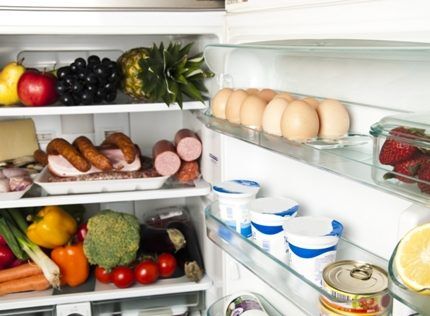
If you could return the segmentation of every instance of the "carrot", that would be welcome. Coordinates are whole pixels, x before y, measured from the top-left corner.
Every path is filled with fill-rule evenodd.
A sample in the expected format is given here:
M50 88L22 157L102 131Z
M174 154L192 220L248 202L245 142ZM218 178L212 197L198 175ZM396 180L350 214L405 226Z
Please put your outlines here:
M36 275L42 273L42 271L36 264L32 263L27 263L15 267L6 269L0 270L0 283L5 282L12 280L20 279L34 275Z
M41 272L39 274L30 276L24 278L11 280L6 282L0 283L0 296L13 293L29 291L40 291L48 289L50 286L49 282Z

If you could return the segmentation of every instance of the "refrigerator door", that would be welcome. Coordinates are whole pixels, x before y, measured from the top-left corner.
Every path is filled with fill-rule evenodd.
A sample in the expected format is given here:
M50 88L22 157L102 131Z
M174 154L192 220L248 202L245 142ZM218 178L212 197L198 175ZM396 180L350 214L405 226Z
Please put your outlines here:
M277 63L284 58L275 51L263 53L257 56L251 51L238 51L222 56L215 53L219 58L214 64L215 69L220 70L219 87L242 88L266 88L297 93L297 97L311 95L326 98L337 98L376 106L347 107L351 111L353 129L367 134L370 126L384 116L404 112L425 110L425 104L416 96L426 90L413 83L416 78L414 74L407 75L409 62L414 63L425 77L429 74L421 61L398 56L392 58L383 52L378 58L372 51L352 61L348 52L342 51L342 46L353 48L363 44L349 39L402 41L404 46L427 46L430 36L428 15L422 11L429 5L424 1L414 1L409 4L389 1L361 1L311 4L307 1L299 1L301 5L290 8L278 6L276 10L243 10L248 12L234 12L232 1L227 3L227 42L232 44L243 43L277 44L282 46L286 40L290 46L302 46L305 38L310 47L331 46L340 54L311 52L305 56L292 48L291 63ZM399 196L387 194L356 181L322 170L325 163L337 163L335 157L330 161L322 161L317 151L311 151L309 156L295 156L295 146L289 146L293 160L280 141L278 148L263 146L269 138L248 129L248 138L243 142L236 140L246 134L245 128L238 138L234 131L238 127L220 123L215 130L224 130L227 136L221 135L222 179L246 178L259 181L262 185L262 196L287 196L301 203L301 215L321 215L332 216L345 224L345 236L365 248L381 256L387 261L399 238L399 233L429 220L428 205L415 204ZM251 288L263 288L264 293L271 293L257 277L249 277L249 272L227 258L224 262L226 291L250 288L248 280L253 279ZM401 59L405 60L400 74L410 78L402 82L411 88L386 89L387 85L398 84L403 80L393 75L400 69L390 68ZM318 160L323 164L318 169L302 163L307 161L312 165ZM236 1L237 7L252 6L251 1L240 3ZM378 74L365 77L366 71L376 70ZM286 307L271 294L276 306ZM396 310L394 315L408 315L404 311ZM409 91L411 95L404 102L400 101ZM382 82L386 82L381 88L370 91ZM291 309L285 308L285 313L297 314ZM351 168L351 164L345 164L344 169Z

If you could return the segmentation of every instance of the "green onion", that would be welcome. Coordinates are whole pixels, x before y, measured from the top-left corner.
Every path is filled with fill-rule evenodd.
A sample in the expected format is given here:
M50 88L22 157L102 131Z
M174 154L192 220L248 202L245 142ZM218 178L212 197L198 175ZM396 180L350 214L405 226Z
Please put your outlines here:
M39 246L30 241L26 235L27 225L22 215L19 210L9 210L3 215L6 223L20 247L30 258L34 263L40 267L45 277L54 288L59 288L60 284L60 270L58 266L43 252Z

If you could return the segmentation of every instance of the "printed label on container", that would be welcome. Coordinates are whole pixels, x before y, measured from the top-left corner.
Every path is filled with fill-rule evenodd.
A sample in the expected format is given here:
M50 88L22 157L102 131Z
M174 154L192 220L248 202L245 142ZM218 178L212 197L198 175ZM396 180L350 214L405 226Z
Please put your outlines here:
M254 296L249 294L245 294L239 296L234 299L228 304L226 312L226 316L269 316L264 310L257 298Z
M289 243L290 254L289 261L291 267L311 281L320 286L322 282L322 272L325 267L336 260L336 246L334 246L322 249L307 249L301 248Z

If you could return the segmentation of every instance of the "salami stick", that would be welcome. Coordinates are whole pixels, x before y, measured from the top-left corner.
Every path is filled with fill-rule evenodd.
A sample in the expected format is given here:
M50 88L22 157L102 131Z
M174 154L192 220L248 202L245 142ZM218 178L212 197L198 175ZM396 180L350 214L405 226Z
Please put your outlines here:
M160 140L154 145L153 150L154 167L159 174L163 176L169 176L175 174L179 170L181 162L179 157L176 152L174 145L170 142L166 140Z
M188 129L181 129L176 133L175 137L175 141L176 149L177 153L181 159L188 162L195 160L199 158L202 152L202 145L197 135L192 131Z

